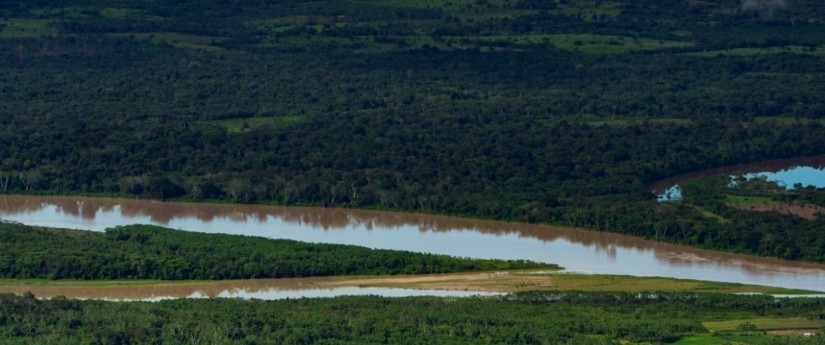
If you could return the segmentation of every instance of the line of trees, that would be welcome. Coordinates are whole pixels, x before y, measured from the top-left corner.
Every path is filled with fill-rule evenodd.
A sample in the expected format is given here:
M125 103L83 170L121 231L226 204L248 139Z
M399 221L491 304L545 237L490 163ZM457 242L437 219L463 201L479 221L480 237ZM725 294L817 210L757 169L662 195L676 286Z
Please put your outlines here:
M476 344L480 342L502 344L570 344L671 343L685 336L707 333L700 321L748 319L760 317L792 317L823 318L823 299L776 299L770 296L698 295L664 293L636 294L612 293L532 293L490 298L426 298L345 297L272 301L249 301L226 299L196 300L175 300L152 303L81 301L58 298L38 300L30 296L0 295L0 335L9 344L37 343L60 344L94 343L99 344L330 344L392 343L397 344ZM744 339L751 344L823 344L823 336L805 338L789 336L777 337L752 332Z

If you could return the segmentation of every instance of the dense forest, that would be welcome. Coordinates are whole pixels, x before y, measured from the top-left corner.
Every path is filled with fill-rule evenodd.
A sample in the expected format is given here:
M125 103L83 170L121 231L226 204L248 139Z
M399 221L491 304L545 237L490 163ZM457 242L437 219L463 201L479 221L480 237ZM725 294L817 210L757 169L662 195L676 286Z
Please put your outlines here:
M579 226L725 250L825 262L824 221L799 219L768 211L757 216L731 207L735 221L722 221L691 205L658 202L647 186L658 179L705 168L771 159L825 154L825 12L819 1L669 1L647 0L615 2L585 0L321 1L244 1L41 0L2 2L0 15L0 193L114 194L156 198L394 209Z
M9 223L0 223L0 279L130 279L201 280L269 278L373 274L412 274L481 271L544 267L552 268L557 266L524 261L481 260L389 250L375 250L356 246L306 243L288 240L275 240L234 235L210 234L180 231L151 226L127 226L108 229L105 233L38 228Z
M794 257L804 254L807 248L817 261L825 260L825 239L822 235L823 220L821 207L825 204L825 189L799 186L790 190L773 182L758 178L748 179L741 177L734 180L728 175L716 175L688 180L681 184L683 198L682 207L692 207L716 219L734 232L741 234L738 246L746 251L777 257ZM690 240L702 243L715 243L725 233L699 232Z
M640 294L605 293L526 293L489 298L426 298L341 297L332 299L308 299L273 301L250 301L226 299L198 300L177 300L158 302L114 302L69 300L62 298L39 300L29 296L0 295L0 334L5 344L369 344L660 344L684 340L683 344L825 344L825 336L771 336L757 330L756 319L771 320L776 323L798 320L823 324L825 305L824 299L779 299L769 296L646 293ZM707 327L716 327L706 321L721 321L735 325L732 330L708 333Z

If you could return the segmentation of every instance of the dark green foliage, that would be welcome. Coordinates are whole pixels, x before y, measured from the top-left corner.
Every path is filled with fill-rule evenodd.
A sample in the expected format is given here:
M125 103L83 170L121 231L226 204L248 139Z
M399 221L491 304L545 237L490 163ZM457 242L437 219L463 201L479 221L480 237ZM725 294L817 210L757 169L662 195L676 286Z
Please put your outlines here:
M757 326L752 323L748 322L746 322L739 325L737 325L736 330L739 331L755 331L758 329Z
M776 300L772 297L674 294L533 293L492 298L406 298L348 297L275 301L250 301L223 299L203 300L176 300L153 303L121 303L69 300L60 298L44 301L27 296L0 295L0 337L8 344L28 343L71 344L84 343L129 344L378 344L618 344L621 339L636 343L669 344L686 334L706 332L699 321L711 319L725 319L767 316L802 316L825 307L823 299ZM803 344L822 344L820 336Z
M657 179L716 166L825 153L825 129L820 121L825 109L824 14L819 0L799 0L766 16L766 12L741 9L739 0L707 2L645 0L620 2L582 1L398 1L44 1L4 1L0 15L9 18L0 40L0 193L107 193L166 199L213 200L383 208L579 226L708 247L816 261L825 260L825 243L813 241L794 243L792 248L752 249L751 239L690 207L657 204L646 186ZM24 35L9 31L13 25L36 27L37 22L54 35ZM793 227L805 237L821 237L821 223ZM552 35L582 34L571 47Z
M796 186L792 193L787 193L783 195L775 195L774 198L779 201L795 202L805 204L811 204L821 206L825 206L825 188L815 188L811 186Z
M731 177L727 175L698 178L686 181L681 184L685 203L699 206L727 220L718 224L715 232L704 231L698 232L690 242L697 242L709 247L723 249L732 248L742 252L755 253L761 255L789 258L803 258L813 261L825 262L825 237L821 236L825 219L807 220L797 216L772 212L761 212L734 208L726 203L727 196L731 194L751 196L775 197L779 201L791 200L815 203L823 196L822 189L800 189L792 193L785 191L783 186L781 190L774 184L766 184L763 180L739 181L739 187L731 187Z
M777 337L770 339L759 341L756 343L759 345L820 345L825 344L825 337L821 336L813 337L789 337Z
M374 250L355 246L307 243L288 240L278 240L232 235L194 233L149 226L131 226L112 228L103 233L35 228L16 224L0 223L0 278L85 279L136 279L203 280L321 276L371 274L418 274L544 267L549 266L525 261L477 260L436 255L387 250Z

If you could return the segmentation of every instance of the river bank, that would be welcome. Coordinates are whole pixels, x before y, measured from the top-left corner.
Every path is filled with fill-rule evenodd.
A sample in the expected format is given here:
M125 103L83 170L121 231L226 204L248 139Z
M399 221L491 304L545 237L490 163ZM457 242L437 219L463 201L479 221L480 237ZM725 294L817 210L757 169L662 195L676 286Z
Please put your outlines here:
M431 296L465 296L498 294L531 291L640 292L650 291L673 292L706 292L734 294L815 295L815 291L785 289L762 286L650 277L572 274L559 271L510 270L504 271L440 274L384 276L352 276L208 281L99 280L93 281L9 280L0 280L0 293L31 294L39 298L51 298L59 296L75 299L94 299L120 301L153 301L182 298L234 298L271 300L307 297L332 297L348 295L378 295L388 297Z

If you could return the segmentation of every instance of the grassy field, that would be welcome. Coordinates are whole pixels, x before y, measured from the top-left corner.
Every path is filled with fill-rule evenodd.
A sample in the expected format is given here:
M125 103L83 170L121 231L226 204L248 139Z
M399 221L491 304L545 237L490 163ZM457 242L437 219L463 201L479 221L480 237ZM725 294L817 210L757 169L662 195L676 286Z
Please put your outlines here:
M360 2L367 5L372 4L378 4L395 7L420 8L438 8L447 11L463 11L468 8L477 7L482 7L494 9L500 7L508 2L504 0L490 0L486 1L484 6L479 6L478 1L474 0L452 0L447 2L439 0L413 0L409 1L391 0L381 0L377 1L362 1Z
M558 274L557 274L547 276L552 280L554 289L563 290L606 291L684 291L729 293L750 292L756 292L772 294L777 294L787 289L759 286L692 280L685 280L656 277L642 277L607 275ZM803 293L803 291L795 291L795 293Z
M161 17L147 15L142 11L128 8L110 7L49 7L47 8L35 8L30 10L30 13L43 17L60 18L68 18L101 17L115 19L137 18L155 20L161 20Z
M251 19L244 24L272 34L260 43L261 47L288 45L297 47L332 44L352 48L359 52L381 52L399 49L417 49L426 44L446 50L463 49L479 49L483 51L501 50L508 47L496 47L496 45L532 46L551 45L564 50L589 54L619 54L631 52L690 47L695 44L689 42L614 35L576 34L543 34L539 33L472 36L447 36L435 38L426 30L426 20L411 20L408 25L421 27L418 33L402 36L382 36L380 40L370 36L360 36L348 38L326 36L324 32L330 28L340 28L346 25L333 16L309 16L298 15L275 18L261 19ZM370 6L383 5L404 8L437 8L464 21L481 21L491 18L516 18L536 11L507 9L507 3L502 1L487 1L482 4L465 0L448 2L429 0L405 2L387 0L376 2L364 2ZM31 12L45 18L79 18L97 16L113 19L139 18L143 20L164 20L133 9L111 7L101 8L67 7L63 8L35 9ZM179 48L190 49L221 50L212 44L226 38L166 32L137 32L127 34L141 38L147 38L156 43L167 43ZM560 4L553 12L582 18L588 20L620 15L621 2L607 2L583 1ZM0 37L26 37L56 34L57 30L49 25L51 19L28 19L18 18L0 22ZM784 51L820 54L825 50L825 45L810 53L807 47L790 46L779 48L753 49L747 48L718 52L714 51L690 53L700 56L741 55ZM300 36L280 37L283 33L293 29L304 30Z
M586 121L589 125L594 126L624 127L636 124L638 124L643 121L651 123L671 124L682 125L689 125L694 123L692 119L678 118L656 118L643 120L626 118L611 118L609 119L597 119Z
M704 208L694 205L689 205L698 211L705 217L716 220L720 222L729 222L730 220L721 216L721 215L712 212Z
M569 16L577 16L587 21L595 19L599 19L607 17L612 18L618 16L621 12L622 2L598 1L578 1L574 2L568 2L559 5L559 9L556 11Z
M363 2L368 5L380 4L386 6L406 8L436 8L450 15L465 20L484 20L492 18L512 18L536 13L536 10L515 10L507 7L513 3L502 0L488 0L484 1L470 0L455 0L446 2L437 0L418 0L412 1L383 0L377 1ZM607 2L588 0L571 2L557 2L557 7L549 12L554 14L578 17L586 21L608 18L613 18L621 14L622 2L609 1Z
M148 33L113 34L113 36L130 37L134 37L138 39L146 39L154 43L163 44L169 44L178 48L203 50L216 51L224 50L222 48L211 44L213 43L217 43L225 40L225 38L219 37L205 36L168 32L150 32Z
M473 0L454 0L450 1L430 0L398 1L400 0L381 0L379 1L360 1L366 5L379 5L398 8L439 9L444 13L457 18L464 22L471 21L482 21L497 18L515 18L519 16L531 14L537 12L532 10L518 10L507 8L510 2L503 0L487 0L483 1Z
M10 19L8 20L0 20L0 38L21 37L34 37L44 35L56 34L56 29L50 26L50 21L41 19Z
M728 56L749 56L769 54L791 53L796 54L803 54L825 56L825 44L812 49L808 47L790 45L788 46L761 48L736 48L732 49L685 53L685 55L705 57Z
M36 279L0 279L0 287L84 287L107 286L143 286L169 283L168 281L156 280L58 280ZM187 281L183 284L200 283L204 281Z
M756 326L758 330L762 331L777 330L800 329L817 329L825 327L825 320L810 320L803 318L759 318L757 319L746 319L734 320L714 321L702 322L703 326L711 332L736 331L737 326L747 323L750 323Z
M820 118L818 119L801 118L787 117L766 117L756 117L755 122L759 124L763 124L773 122L777 122L782 124L801 125L808 125L814 123L822 125L825 125L825 119Z
M726 204L736 207L763 206L761 205L774 205L779 203L775 201L770 197L756 196L746 196L730 195L726 195Z
M443 37L447 40L454 42L501 43L520 45L552 45L560 49L590 54L617 54L635 51L687 47L694 45L689 42L659 40L644 38L637 38L625 36L582 34L526 34L524 35L496 35L469 37L463 36L451 36Z
M753 344L755 341L768 339L774 336L758 333L752 333L748 334L742 333L744 334L709 334L693 335L685 337L674 343L674 345L746 345Z
M287 127L299 124L307 119L306 118L298 115L287 115L283 116L257 117L215 121L225 127L231 133L247 132L253 128L266 125L279 128Z
M379 287L433 290L500 292L504 293L524 291L577 291L600 292L639 292L648 291L681 292L744 293L749 292L771 294L807 294L816 292L760 286L654 277L642 277L607 275L593 275L558 273L554 271L505 271L499 272L382 276L350 276L303 278L302 288L367 287ZM199 286L206 288L215 285L232 285L232 281L168 281L146 280L100 280L90 281L68 280L20 280L0 279L0 292L17 292L24 291L26 287L37 288L57 288L86 287L90 289L124 286L147 287L155 285L174 286ZM289 284L297 279L267 279L272 284ZM240 285L263 280L238 280Z

